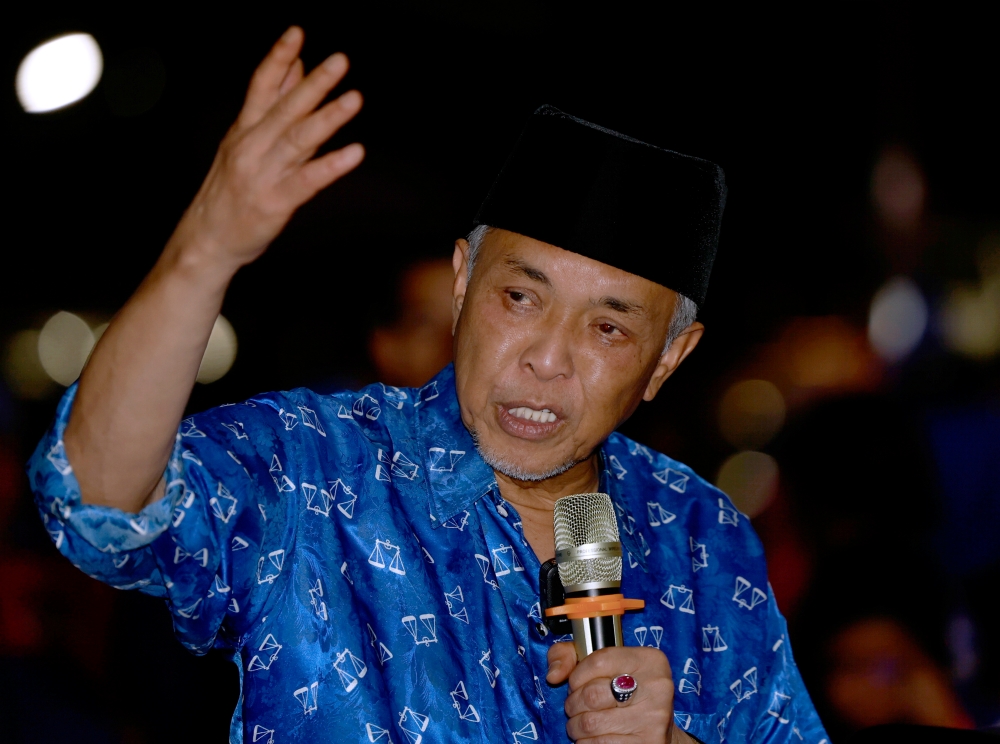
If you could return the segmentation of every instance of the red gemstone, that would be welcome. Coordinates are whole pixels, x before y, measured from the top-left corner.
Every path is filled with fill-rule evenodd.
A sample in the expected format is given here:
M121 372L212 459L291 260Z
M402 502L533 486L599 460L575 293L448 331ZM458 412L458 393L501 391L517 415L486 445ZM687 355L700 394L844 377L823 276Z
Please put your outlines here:
M628 691L634 689L636 685L635 680L629 675L621 675L616 677L614 681L615 686L622 691Z

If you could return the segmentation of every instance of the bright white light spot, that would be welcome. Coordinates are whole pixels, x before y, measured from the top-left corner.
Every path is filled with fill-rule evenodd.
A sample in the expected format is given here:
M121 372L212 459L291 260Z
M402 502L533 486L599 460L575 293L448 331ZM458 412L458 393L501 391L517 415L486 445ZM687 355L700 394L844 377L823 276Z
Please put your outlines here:
M79 376L95 343L94 335L85 321L72 313L61 311L52 316L44 325L38 337L38 357L46 373L56 382L66 387L72 384Z
M51 39L32 50L21 63L16 74L16 90L18 98L25 111L35 113L55 110L69 105L87 96L96 86L102 74L103 62L101 51L95 39L87 33L73 33Z
M920 342L927 327L928 315L927 304L919 288L913 280L907 277L899 276L890 279L874 295L870 309L868 328L868 338L875 351L887 362L898 362L910 355Z
M736 507L743 513L752 518L763 512L770 504L777 493L779 476L778 466L774 458L764 453L752 451L744 451L733 455L723 463L716 480L716 485L730 497Z
M219 315L215 323L197 375L197 381L205 384L213 382L221 378L228 372L235 360L237 349L237 339L234 329L227 319Z
M785 403L782 394L774 384L765 380L746 380L735 384L728 389L720 401L719 418L720 430L726 440L738 448L760 448L773 438L782 427L785 417Z

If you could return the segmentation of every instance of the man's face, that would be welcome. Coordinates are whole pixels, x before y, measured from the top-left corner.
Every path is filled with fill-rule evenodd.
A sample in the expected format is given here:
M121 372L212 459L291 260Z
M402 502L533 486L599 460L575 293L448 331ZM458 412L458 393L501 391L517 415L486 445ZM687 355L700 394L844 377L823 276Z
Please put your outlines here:
M650 399L701 336L699 323L660 359L677 294L658 284L591 259L515 233L493 229L484 240L468 287L465 282L467 243L459 241L456 252L455 307L455 363L457 391L464 423L474 434L485 458L494 468L511 477L528 480L546 478L588 458L604 439L633 412L643 398Z

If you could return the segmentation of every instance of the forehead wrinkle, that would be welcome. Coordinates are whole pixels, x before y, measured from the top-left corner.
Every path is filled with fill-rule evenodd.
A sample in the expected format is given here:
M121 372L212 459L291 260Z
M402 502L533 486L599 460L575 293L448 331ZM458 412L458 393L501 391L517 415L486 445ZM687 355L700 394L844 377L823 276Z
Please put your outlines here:
M507 268L521 275L550 287L552 286L552 282L542 271L531 266L522 259L511 256L507 256L504 262Z

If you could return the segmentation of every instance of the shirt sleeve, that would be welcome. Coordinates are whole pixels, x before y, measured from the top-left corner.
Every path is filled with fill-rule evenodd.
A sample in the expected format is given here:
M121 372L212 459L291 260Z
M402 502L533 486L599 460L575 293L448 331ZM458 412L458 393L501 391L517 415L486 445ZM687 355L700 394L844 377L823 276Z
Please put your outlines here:
M768 584L768 599L767 642L770 648L765 648L764 653L770 655L769 666L762 678L762 687L759 691L754 732L751 741L755 744L829 744L829 739L806 689L792 654L786 622L778 609L772 589Z
M76 391L75 385L68 390L58 406L55 422L38 446L28 465L29 480L45 527L56 548L83 572L116 588L137 590L166 600L178 639L193 653L205 653L215 645L236 648L241 629L267 606L271 586L283 565L284 550L294 530L293 509L282 509L282 446L271 419L253 402L220 408L183 420L165 472L166 494L137 514L81 502L79 487L62 442ZM265 463L261 448L268 450L266 457L278 465Z

